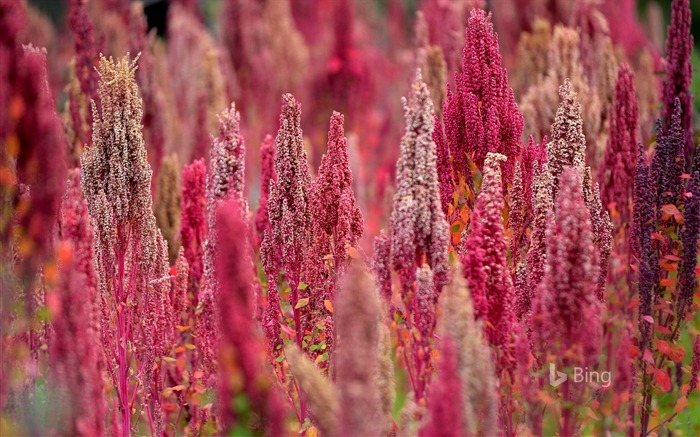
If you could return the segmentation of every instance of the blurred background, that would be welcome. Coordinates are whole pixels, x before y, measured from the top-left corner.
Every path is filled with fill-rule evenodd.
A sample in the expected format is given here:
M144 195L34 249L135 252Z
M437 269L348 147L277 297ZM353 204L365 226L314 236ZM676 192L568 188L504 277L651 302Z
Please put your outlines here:
M208 136L216 131L216 115L234 100L240 113L247 149L247 188L252 208L258 205L259 146L266 134L274 135L278 126L280 94L290 91L302 104L302 121L312 172L325 150L329 118L333 109L344 113L356 188L367 221L368 235L375 235L383 225L389 209L394 166L403 129L401 97L407 95L416 67L426 67L428 47L440 47L444 59L442 83L434 84L443 94L460 68L465 26L471 7L483 7L492 12L502 54L516 98L526 116L525 136L543 134L531 126L523 102L537 78L532 77L518 45L531 34L537 36L533 26L538 18L548 22L551 30L557 23L580 30L581 62L591 88L602 89L593 69L603 58L600 34L611 40L616 64L628 62L644 84L636 83L641 107L642 138L649 144L654 119L658 116L658 86L663 76L663 59L667 25L670 20L671 0L181 0L28 0L32 10L25 39L48 50L50 81L59 110L65 112L71 75L70 63L75 51L75 34L70 25L70 5L80 4L94 23L97 50L116 57L146 48L150 61L141 56L140 69L149 69L163 96L164 130L161 135L145 120L146 143L155 175L163 155L177 153L181 166L197 158L207 158ZM691 92L700 96L700 1L691 0L694 72ZM140 4L150 33L146 42L134 44L134 5ZM597 144L589 163L595 169L607 133L603 124L599 132L586 132L588 142ZM432 96L439 116L441 96ZM694 99L695 112L700 114L700 99ZM551 121L546 119L538 124L547 127Z

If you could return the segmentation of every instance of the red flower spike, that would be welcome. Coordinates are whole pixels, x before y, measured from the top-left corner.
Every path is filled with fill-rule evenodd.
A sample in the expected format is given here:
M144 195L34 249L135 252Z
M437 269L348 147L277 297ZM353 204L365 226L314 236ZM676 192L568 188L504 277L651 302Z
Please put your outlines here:
M455 388L461 387L462 383L458 369L456 345L450 336L442 339L441 355L438 367L438 376L431 386L428 398L428 409L429 421L419 433L419 436L432 437L456 437L462 435L462 431L465 427L464 420L464 402L461 390Z
M490 15L479 9L472 9L466 29L466 43L463 51L462 71L455 76L455 92L449 91L444 108L445 130L454 167L455 175L462 175L468 182L471 177L468 165L468 159L473 159L479 169L483 167L486 154L490 152L500 153L508 157L507 161L501 163L504 182L510 183L513 177L517 158L520 154L522 133L524 121L515 101L514 94L508 83L508 74L502 64L498 43L498 35L494 33Z
M104 357L101 347L100 298L97 291L97 282L93 261L93 236L86 205L80 187L80 171L76 169L69 173L68 186L62 205L59 226L60 245L59 276L57 287L52 293L58 303L55 308L48 307L52 314L52 333L49 352L51 361L49 385L60 396L62 408L57 409L63 414L58 414L60 432L69 435L84 436L103 435L105 416L104 386L102 372L104 368Z
M615 93L610 121L610 130L602 163L600 168L601 200L603 205L607 210L613 202L620 216L621 224L629 221L631 215L630 208L630 200L632 196L635 165L636 161L636 150L638 123L638 107L634 84L634 76L628 64L623 64L619 69L615 87Z
M255 311L252 263L248 239L242 236L247 235L249 225L241 219L246 213L235 199L225 201L219 206L216 215L217 236L220 240L217 245L216 264L217 281L220 286L217 313L220 317L218 324L221 330L221 339L219 347L218 360L220 368L219 385L219 412L224 430L228 435L236 426L249 427L251 423L246 423L251 417L247 414L241 414L235 403L242 395L249 402L251 410L269 435L283 435L283 420L282 401L278 397L273 379L265 372L265 351L264 344L254 320Z
M260 151L261 156L260 183L260 192L259 207L256 213L255 220L256 230L258 234L259 241L262 241L265 231L269 231L270 227L267 204L270 192L270 182L277 182L277 179L274 167L275 155L276 156L274 138L270 135L266 135L262 143Z
M471 230L460 250L460 256L474 304L475 318L484 320L485 336L491 344L500 350L502 354L496 362L497 375L504 369L512 370L512 339L511 335L515 319L513 304L515 295L511 276L506 261L507 247L503 225L502 212L504 205L500 171L500 162L508 158L499 154L488 154L485 161L481 192L477 198L475 208L472 214Z
M184 250L184 255L189 266L189 274L190 290L193 296L193 305L197 305L200 286L204 270L203 257L203 248L207 234L206 211L207 207L206 190L206 166L203 159L199 159L183 168L182 177L182 197L180 234L181 246Z

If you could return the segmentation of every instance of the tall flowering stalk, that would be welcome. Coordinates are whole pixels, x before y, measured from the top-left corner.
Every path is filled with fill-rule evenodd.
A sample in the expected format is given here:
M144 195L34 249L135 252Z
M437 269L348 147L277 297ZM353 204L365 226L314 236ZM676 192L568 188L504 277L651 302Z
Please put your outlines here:
M274 166L278 181L270 184L270 196L268 200L268 209L271 231L265 234L261 249L265 271L268 277L268 284L274 284L278 273L283 269L292 294L291 304L295 306L299 298L298 294L310 224L309 194L311 189L311 179L308 168L306 153L303 147L303 138L300 123L301 107L291 94L284 94L282 101L282 112L280 116L280 129L275 140L277 153ZM301 310L294 308L294 318L297 329L296 336L297 342L300 346L303 332L301 328ZM279 265L275 261L275 252L281 255ZM268 295L277 292L268 286Z
M517 107L513 92L508 83L508 73L503 66L498 44L498 36L494 32L490 14L486 14L483 10L475 8L471 11L466 28L466 42L462 55L462 71L455 75L455 89L448 92L444 107L445 131L456 179L460 177L467 181L471 179L469 162L474 161L480 170L483 166L488 152L500 153L509 158L501 164L504 182L511 183L514 174L516 158L520 155L520 144L523 127L523 118Z
M462 390L455 390L455 386L460 388L461 384L457 366L457 355L455 342L450 337L446 337L441 340L441 356L438 368L438 377L431 386L429 396L429 421L419 434L425 436L438 436L445 437L462 435L462 431L465 427L463 414L465 409Z
M16 45L9 62L17 62L17 69L11 82L3 86L9 86L12 93L6 96L13 106L8 108L5 130L1 138L6 141L3 169L8 176L3 185L3 196L18 213L13 217L3 217L3 241L10 241L10 231L14 225L14 236L17 240L19 255L23 259L19 271L20 278L29 288L34 275L51 256L53 251L53 228L65 186L66 164L66 145L59 119L54 109L54 103L48 83L46 51L29 45L21 48ZM25 193L21 193L23 185Z
M636 160L636 149L638 125L638 107L634 84L634 76L628 64L623 64L619 69L615 86L615 94L610 121L610 131L600 171L601 177L601 199L604 206L609 209L614 209L620 216L619 223L628 223L631 215L630 202L633 187L634 171Z
M156 217L156 222L163 236L168 243L169 262L173 264L177 258L180 246L177 236L180 229L181 215L182 192L179 160L176 154L172 154L163 158L160 164L161 170L158 174L155 200L154 205L154 213Z
M80 170L70 171L67 190L63 200L59 225L60 245L58 250L60 267L59 280L50 300L49 309L52 313L52 333L50 347L51 366L50 385L55 391L60 408L57 408L61 433L82 436L100 435L104 433L105 423L105 409L103 379L104 360L100 337L100 299L98 295L96 276L93 263L93 232L90 226L87 207L80 188Z
M233 199L221 203L216 214L217 237L216 272L220 289L218 296L221 336L218 359L220 368L219 387L219 415L224 432L228 434L260 425L268 435L279 435L283 433L283 404L276 391L276 386L265 368L265 354L264 341L255 325L253 273L249 240L244 237L248 232L249 225L243 220L244 212L237 200ZM239 407L243 398L249 405L248 409Z
M516 317L513 303L515 295L512 278L507 265L507 246L502 218L502 211L504 206L499 164L507 158L501 154L488 153L485 160L481 191L478 195L472 216L471 228L468 237L463 239L460 255L474 304L475 317L484 321L484 334L492 348L496 373L504 387L509 386L508 382L514 374L513 339L512 333ZM501 404L501 419L507 433L512 433L513 424L510 419L513 407L510 395L504 394Z
M270 230L269 216L267 203L270 193L270 182L277 182L277 178L274 167L275 157L276 153L274 139L271 135L266 135L262 143L260 150L261 157L260 192L259 206L255 218L255 225L260 243L264 236L264 232Z
M682 116L680 122L683 139L683 149L686 162L689 167L695 149L692 112L693 104L693 98L690 92L690 87L692 76L691 54L693 45L693 36L691 32L691 9L689 0L673 0L671 8L671 22L667 29L666 48L666 76L662 90L663 106L663 118L665 130L672 126L676 98L680 101Z
M642 353L638 362L640 370L642 398L639 407L641 430L645 433L650 431L653 399L660 393L677 391L683 383L681 378L671 379L667 367L683 362L685 352L678 342L689 312L694 308L693 295L697 287L697 275L696 268L700 227L700 209L697 203L698 183L700 179L697 150L691 178L685 183L683 174L684 164L684 137L682 103L677 97L670 126L667 130L662 128L661 121L657 122L657 142L651 162L647 164L641 145L635 179L634 223L631 238L631 246L638 258L638 286L639 294L638 327L638 344ZM663 423L671 420L676 414L664 419Z
M388 418L382 417L380 385L380 337L382 333L380 317L381 306L374 281L361 263L353 262L343 278L339 292L335 301L337 310L337 330L339 340L336 379L340 394L340 404L347 407L340 410L338 435L357 436L377 435L386 431L385 426Z
M326 353L333 354L333 316L329 303L333 302L337 279L344 271L349 258L348 253L353 250L363 233L363 217L357 205L352 187L353 178L349 167L347 141L344 135L344 118L342 114L334 112L331 118L327 152L322 158L318 176L312 184L310 193L311 227L310 244L308 256L304 271L304 279L309 285L312 297L311 308L315 324L323 323L325 337L318 339L311 338L311 342L320 344L325 339Z
M87 145L90 141L93 119L93 115L89 107L91 101L95 101L98 108L100 104L100 96L98 90L98 74L95 69L99 61L99 55L103 43L97 39L93 22L86 11L85 4L82 0L70 0L68 22L73 35L75 52L75 73L78 80L80 94L77 89L69 93L69 104L72 126L77 139L81 142L81 146Z
M448 226L441 208L436 159L436 148L433 138L434 113L428 90L418 71L409 100L403 100L406 130L401 142L401 149L396 172L397 185L390 222L391 242L390 256L392 268L399 273L404 308L396 314L406 323L400 329L407 330L408 337L414 345L402 344L417 401L423 398L429 379L431 340L433 334L435 305L441 289L446 282L448 265L447 252Z
M311 190L311 178L308 167L306 151L303 146L303 134L301 128L301 106L290 93L282 96L282 110L280 116L280 128L275 140L276 155L274 165L277 181L270 182L270 193L267 204L270 227L269 231L265 231L260 250L263 268L267 277L267 302L263 316L263 325L268 343L268 354L271 360L276 363L277 376L281 376L280 359L283 342L281 329L287 325L282 313L280 291L286 291L285 287L278 291L278 277L283 270L289 293L289 303L292 308L292 329L291 334L298 348L303 349L309 306L308 286L302 279L310 237L311 211L309 204L309 197ZM302 423L306 415L306 407L302 398L299 405L298 417Z
M394 399L394 379L388 330L381 318L381 307L375 283L361 263L350 262L340 282L334 305L337 309L337 359L335 383L305 355L294 346L285 348L285 353L291 372L298 382L302 397L308 405L312 423L325 435L346 435L350 436L387 435L393 433L391 413Z
M508 223L513 233L510 242L510 258L513 264L517 266L520 261L523 249L527 248L529 243L529 236L527 232L534 220L534 192L535 178L546 161L546 150L547 138L543 138L540 144L535 143L533 136L530 136L527 146L523 147L520 158L516 165L512 189L510 194L511 200L510 210Z
M512 341L511 334L515 317L513 305L514 291L512 279L507 267L506 255L507 247L502 218L502 211L504 206L499 164L507 158L499 154L488 154L485 160L482 187L472 214L472 221L469 235L463 242L460 251L460 256L473 300L476 318L484 320L485 336L494 348L497 376L504 370L512 373Z
M493 355L490 351L484 334L483 321L475 319L474 304L468 288L467 281L464 277L462 264L458 262L452 269L450 281L445 287L439 301L440 315L438 326L438 334L443 341L451 339L455 344L456 358L456 368L460 384L452 385L451 390L461 392L462 410L460 414L462 428L452 430L459 435L497 435L499 431L498 424L498 410L499 406L496 374L493 363ZM435 409L432 403L436 402L446 408L445 401L450 399L442 399L432 396L427 399L429 410ZM436 423L435 426L442 427L443 423Z
M198 301L198 295L204 270L203 261L203 249L207 233L206 210L207 201L206 196L206 165L203 159L199 159L184 167L182 174L182 197L180 229L180 244L189 265L189 276L190 285L189 289L192 296L192 303L196 308Z
M241 206L240 210L243 215L248 208L244 197L245 163L245 147L243 138L240 132L240 114L236 111L235 102L219 115L218 135L211 138L210 158L206 184L206 199L207 239L204 245L204 286L198 301L197 333L198 349L201 354L203 367L207 376L214 372L214 364L219 336L218 323L219 319L217 302L219 290L215 268L218 246L218 236L216 232L216 211L219 204L228 199L235 199Z
M536 333L536 349L543 363L548 353L555 357L557 368L567 368L571 366L593 367L597 362L601 344L600 318L601 306L596 297L596 279L598 272L598 262L596 250L593 244L593 231L588 210L585 206L582 190L582 176L577 168L564 168L560 176L559 193L555 202L554 219L547 228L547 256L544 279L539 286L534 306ZM563 383L563 398L572 405L564 408L560 431L561 435L574 435L576 427L576 407L583 404L583 386L575 385L571 381Z
M559 183L559 177L565 167L572 166L583 172L582 186L585 204L589 210L593 228L595 246L598 250L599 263L600 269L598 273L598 296L600 300L604 300L609 258L612 244L611 240L612 224L608 212L604 210L600 197L600 190L597 184L593 185L590 168L586 167L586 140L582 115L582 107L578 100L578 95L573 89L571 83L567 78L559 88L560 101L554 122L551 127L552 139L548 145L547 154L547 165L551 180L550 194L556 197Z
M158 381L160 357L164 352L170 329L165 311L168 306L168 271L166 245L156 227L150 192L151 171L147 160L141 132L142 108L135 80L135 62L126 58L116 61L102 57L99 66L99 95L102 103L101 112L93 105L93 133L92 144L81 156L82 177L81 185L87 204L95 237L95 253L99 292L102 298L102 339L106 357L107 371L118 394L121 433L126 436L132 432L132 413L135 404L146 410L151 429L155 432L162 429Z

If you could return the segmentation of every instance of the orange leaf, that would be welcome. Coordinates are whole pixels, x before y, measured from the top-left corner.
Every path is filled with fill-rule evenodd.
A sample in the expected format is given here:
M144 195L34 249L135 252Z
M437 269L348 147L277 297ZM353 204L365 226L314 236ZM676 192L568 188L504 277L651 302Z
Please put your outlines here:
M333 305L331 301L326 299L325 301L324 299L324 305L327 310L331 313L335 312L334 311Z
M671 261L664 259L660 259L659 262L659 266L663 269L670 272L677 272L678 270L678 263L673 261Z
M358 253L356 248L352 246L351 246L347 248L347 253L350 258L356 259L360 259L360 257Z
M675 282L673 278L666 278L660 281L660 285L666 287L671 287L673 286Z
M675 413L679 413L688 405L688 401L686 396L683 396L677 400L675 408Z
M675 345L671 345L671 349L669 354L668 355L671 360L677 363L681 363L683 360L685 356L685 351L682 347Z
M682 394L685 396L688 394L689 390L689 384L687 383L682 385L681 390Z
M654 373L654 379L659 385L663 392L667 392L671 390L671 382L669 377L667 373L661 369L657 369Z

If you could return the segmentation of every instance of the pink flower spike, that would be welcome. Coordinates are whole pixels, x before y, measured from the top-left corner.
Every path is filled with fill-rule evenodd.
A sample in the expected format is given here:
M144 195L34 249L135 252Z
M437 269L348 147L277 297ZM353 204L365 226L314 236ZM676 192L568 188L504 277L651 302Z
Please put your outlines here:
M485 336L491 344L499 349L501 354L496 364L498 375L505 369L512 370L512 339L511 334L515 320L514 306L515 294L511 275L508 270L506 258L507 248L503 223L502 212L504 205L500 173L500 162L507 159L504 155L489 153L485 159L482 187L472 214L471 230L460 250L460 256L473 300L476 318L485 320Z

